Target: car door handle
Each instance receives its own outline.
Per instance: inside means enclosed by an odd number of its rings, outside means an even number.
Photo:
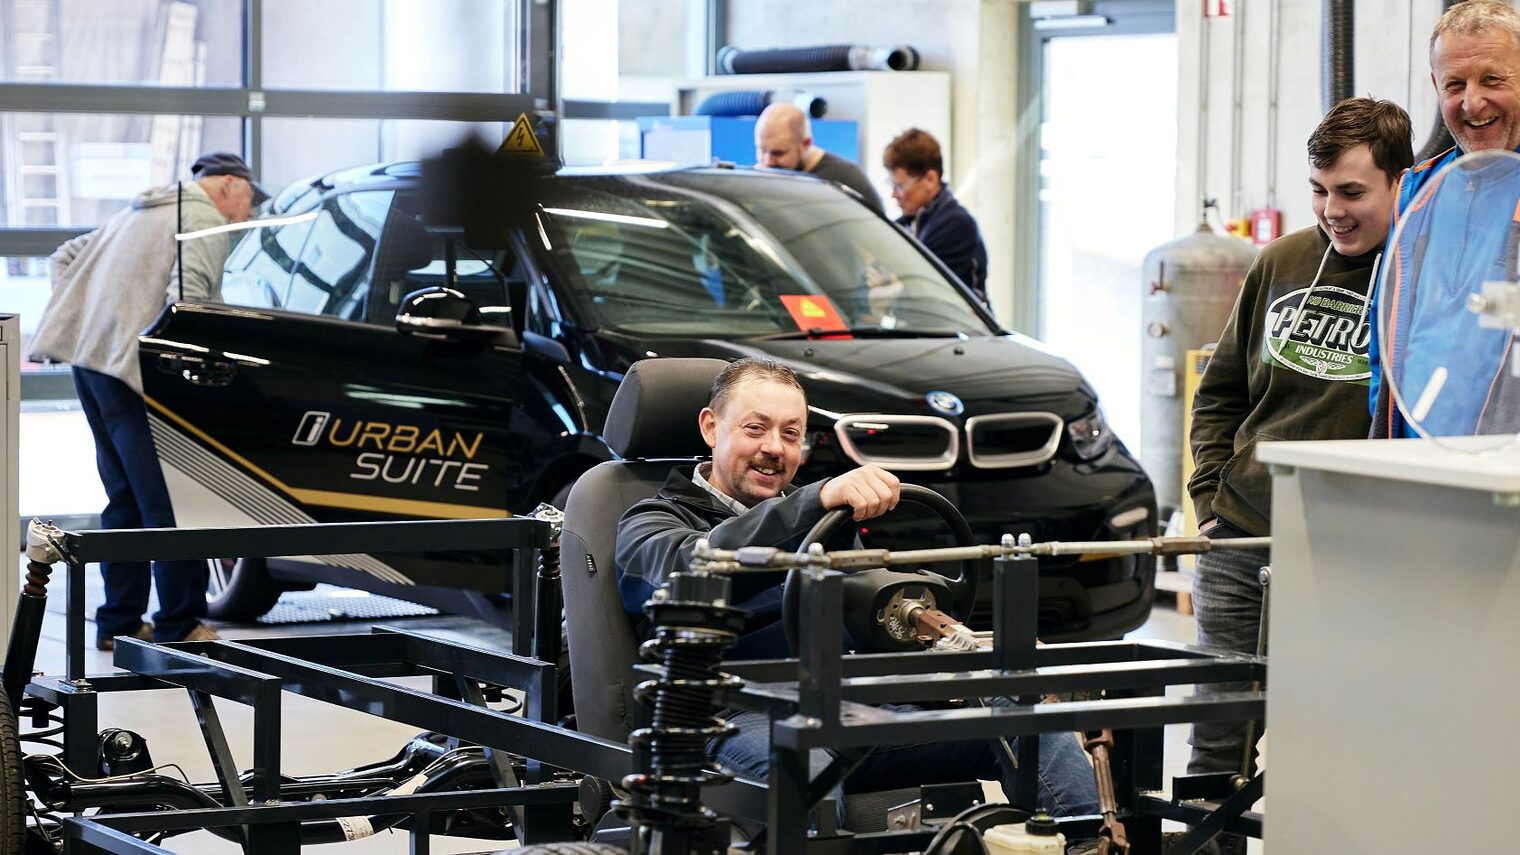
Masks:
[[[229,385],[236,373],[237,365],[231,361],[176,354],[159,354],[159,369],[167,373],[175,373],[191,384],[201,386],[223,387]]]

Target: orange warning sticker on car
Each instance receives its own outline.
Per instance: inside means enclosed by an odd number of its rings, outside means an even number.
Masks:
[[[780,299],[799,329],[805,332],[841,332],[848,329],[837,309],[827,296],[813,294],[781,294]]]

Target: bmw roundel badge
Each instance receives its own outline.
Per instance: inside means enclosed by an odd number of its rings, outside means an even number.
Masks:
[[[954,416],[960,415],[964,410],[963,402],[955,395],[946,391],[931,391],[926,396],[927,402],[932,409],[945,415]]]

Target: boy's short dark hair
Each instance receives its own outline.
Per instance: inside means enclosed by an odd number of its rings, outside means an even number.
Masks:
[[[922,129],[912,128],[890,141],[884,152],[883,159],[884,165],[889,171],[900,168],[909,174],[915,176],[922,176],[932,169],[943,178],[943,159],[940,145],[934,137]]]
[[[801,383],[794,371],[789,367],[772,358],[763,356],[743,357],[731,363],[719,373],[712,384],[708,407],[721,414],[734,390],[743,384],[758,381],[770,381],[793,387],[805,393]]]
[[[1404,170],[1413,165],[1412,128],[1408,113],[1390,101],[1359,97],[1344,100],[1332,107],[1308,138],[1308,151],[1310,162],[1315,168],[1324,169],[1333,166],[1345,151],[1361,144],[1369,146],[1375,165],[1389,176],[1390,181],[1396,181]]]

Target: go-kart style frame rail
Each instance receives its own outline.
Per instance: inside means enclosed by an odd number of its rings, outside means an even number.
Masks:
[[[1166,642],[1098,642],[1040,646],[1036,640],[1039,568],[1036,556],[1051,549],[1006,537],[1001,545],[904,551],[842,550],[827,554],[817,544],[806,554],[788,554],[769,549],[715,550],[700,544],[692,563],[693,572],[773,572],[779,568],[797,569],[801,587],[798,659],[723,665],[745,683],[724,697],[731,707],[767,712],[771,721],[768,840],[773,852],[805,852],[810,845],[808,810],[846,777],[863,749],[881,745],[1023,736],[1049,732],[1115,730],[1113,765],[1116,790],[1136,855],[1161,852],[1161,819],[1206,822],[1214,811],[1148,795],[1162,788],[1163,725],[1265,719],[1266,659]],[[993,559],[993,650],[970,653],[843,655],[838,637],[843,617],[843,569],[985,559]],[[1039,740],[1021,739],[1017,749],[1016,802],[1037,804]],[[1237,543],[1204,543],[1190,549],[1186,539],[1157,538],[1150,541],[1072,545],[1082,551],[1116,549],[1157,554],[1227,548]],[[942,702],[1012,696],[1020,705],[1013,708],[970,707],[913,712],[880,709],[882,702]],[[1242,815],[1251,804],[1234,799],[1212,822],[1226,830],[1261,837],[1260,815]],[[1204,696],[1164,697],[1168,685],[1238,681],[1258,688]],[[1079,817],[1061,821],[1074,835],[1095,836],[1099,817]],[[816,748],[834,751],[834,761],[815,779],[810,772],[809,752]],[[1042,695],[1101,692],[1106,698],[1039,703]],[[1267,538],[1238,542],[1238,546],[1266,546]]]
[[[227,824],[246,826],[249,851],[279,855],[298,852],[301,820],[362,814],[413,814],[412,851],[427,852],[427,817],[453,809],[512,806],[520,836],[527,841],[567,839],[574,787],[541,783],[544,763],[617,781],[632,769],[630,747],[556,727],[558,632],[554,632],[551,652],[539,648],[533,630],[538,555],[552,542],[552,525],[536,519],[519,517],[495,520],[389,522],[231,528],[57,532],[51,543],[67,566],[66,675],[33,677],[25,693],[41,703],[33,715],[62,711],[62,760],[76,775],[94,776],[99,725],[98,699],[103,692],[187,689],[228,808],[64,817],[63,835],[91,852],[167,852],[126,832],[190,830]],[[510,550],[514,577],[513,653],[500,653],[393,628],[378,627],[369,634],[289,637],[161,644],[119,637],[112,662],[127,673],[85,675],[85,565],[102,560],[202,559],[232,554],[252,557],[434,551],[447,549]],[[371,713],[528,758],[528,787],[501,787],[489,793],[444,793],[281,804],[280,745],[282,691]],[[241,781],[213,702],[217,697],[253,707],[252,778]],[[763,815],[764,790],[751,784],[711,794],[713,803],[745,815]],[[487,708],[478,681],[520,690],[524,696],[523,716]],[[434,692],[414,690],[382,678],[431,675]],[[503,760],[491,760],[497,779],[511,775]]]
[[[33,678],[27,693],[74,713],[71,721],[65,721],[63,762],[75,771],[92,767],[97,722],[95,696],[98,691],[129,690],[154,687],[127,675],[86,676],[85,565],[102,561],[203,560],[228,555],[256,557],[463,550],[498,550],[511,553],[514,590],[534,592],[537,554],[551,542],[550,523],[518,517],[492,520],[412,521],[213,528],[192,528],[61,532],[52,545],[67,566],[67,600],[65,634],[65,675]],[[511,645],[516,656],[531,656],[534,598],[530,592],[513,596],[514,622]]]
[[[1037,647],[1034,639],[1037,565],[1029,553],[994,559],[994,647],[978,653],[843,656],[828,627],[842,626],[841,573],[814,567],[801,573],[803,613],[800,659],[725,664],[748,683],[723,699],[734,707],[767,710],[773,722],[770,788],[749,780],[703,790],[704,801],[721,813],[767,820],[769,851],[880,853],[921,850],[935,828],[835,837],[809,837],[806,811],[850,770],[839,760],[815,780],[806,765],[809,748],[853,749],[883,743],[1005,736],[1112,726],[1118,731],[1113,758],[1116,782],[1135,853],[1160,852],[1160,818],[1205,822],[1211,812],[1147,795],[1161,786],[1162,724],[1263,717],[1264,693],[1257,691],[1201,698],[1162,698],[1167,685],[1219,681],[1265,682],[1265,661],[1160,642],[1111,642]],[[278,701],[281,690],[349,706],[528,758],[615,781],[633,769],[630,747],[562,729],[531,717],[552,715],[554,665],[516,652],[533,650],[532,620],[514,620],[514,654],[501,654],[385,627],[366,635],[158,644],[120,638],[115,663],[138,673],[33,680],[28,693],[65,708],[65,754],[92,764],[96,692],[182,687],[196,697],[227,697],[255,706],[254,802],[213,809],[65,817],[63,835],[87,852],[169,852],[131,834],[242,824],[262,854],[299,852],[298,824],[303,820],[366,813],[413,814],[411,851],[427,853],[427,816],[468,807],[514,805],[543,819],[536,834],[532,817],[523,826],[527,839],[552,839],[562,831],[567,785],[542,784],[485,791],[278,804]],[[444,534],[449,548],[517,548],[514,605],[529,601],[535,582],[532,555],[548,537],[548,526],[522,519],[461,523],[347,524],[339,534],[330,525],[203,531],[104,532],[70,535],[70,580],[83,583],[83,563],[105,557],[301,554],[427,549],[420,534]],[[866,705],[879,700],[929,700],[1010,695],[1029,705],[1014,709],[890,713]],[[539,697],[525,708],[528,719],[488,709],[465,688],[478,680],[513,686]],[[202,726],[224,787],[231,793],[237,776],[219,729]],[[1021,740],[1019,796],[1033,803],[1039,741]],[[1106,700],[1034,704],[1041,693],[1103,690]],[[431,673],[438,694],[412,690],[380,678]],[[1218,823],[1230,830],[1260,836],[1260,817],[1248,815]],[[83,651],[83,602],[70,587],[70,619]],[[1070,833],[1095,834],[1097,816],[1062,820]],[[415,526],[407,533],[373,539],[370,527]],[[174,543],[173,534],[190,534],[194,543]]]

